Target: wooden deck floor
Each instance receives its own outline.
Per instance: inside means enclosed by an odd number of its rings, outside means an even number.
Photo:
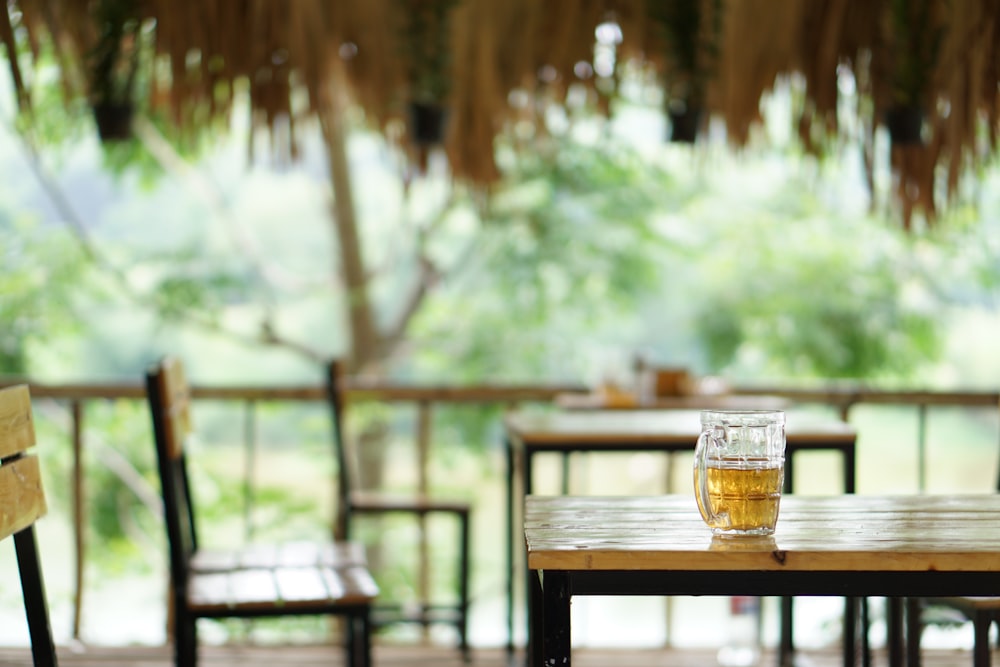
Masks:
[[[324,646],[265,647],[253,646],[202,647],[200,657],[200,667],[336,667],[343,664],[340,647]],[[574,664],[578,667],[658,667],[665,664],[674,667],[711,667],[716,665],[715,650],[675,649],[599,649],[587,648],[574,651]],[[61,667],[172,667],[171,654],[167,647],[60,647],[58,656]],[[374,665],[385,667],[414,667],[418,665],[433,665],[437,667],[460,667],[464,664],[455,650],[447,647],[418,645],[398,646],[376,645],[374,652]],[[971,667],[972,661],[970,652],[957,650],[924,650],[922,663],[927,667]],[[841,664],[838,649],[832,648],[802,652],[798,658],[798,667],[837,667]],[[474,650],[472,667],[507,667],[506,654],[502,649],[488,648]],[[33,664],[28,650],[17,648],[0,648],[0,666],[29,667]],[[873,667],[888,665],[884,652],[877,650],[873,656]],[[771,667],[776,664],[773,653],[765,652],[760,663],[761,667]],[[1000,664],[1000,651],[994,653],[994,664]]]

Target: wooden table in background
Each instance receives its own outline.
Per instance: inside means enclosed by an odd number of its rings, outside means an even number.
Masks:
[[[531,580],[529,643],[533,665],[571,666],[570,598],[575,595],[680,595],[883,596],[898,600],[905,596],[1000,596],[1000,495],[960,495],[783,497],[774,538],[714,538],[700,517],[694,499],[687,494],[649,497],[527,497],[525,505],[524,534]],[[890,666],[901,667],[904,657],[903,643],[889,643]],[[856,649],[850,636],[844,644],[844,665],[854,665]]]
[[[565,410],[545,412],[515,411],[505,417],[508,474],[507,481],[507,540],[508,652],[513,653],[514,629],[515,531],[515,499],[533,493],[533,460],[535,455],[544,452],[568,454],[574,452],[668,452],[693,451],[700,431],[700,412],[696,410]],[[794,487],[794,459],[797,452],[832,450],[840,453],[843,459],[842,477],[844,493],[855,493],[856,430],[849,424],[840,420],[790,412],[786,416],[785,490],[790,493]],[[791,616],[792,598],[782,600],[781,659],[786,663],[793,650]],[[854,605],[848,603],[844,623],[854,627]],[[567,492],[565,474],[563,493]],[[515,490],[520,485],[521,496]]]

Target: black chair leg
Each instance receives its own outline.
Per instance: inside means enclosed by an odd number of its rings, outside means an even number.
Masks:
[[[351,617],[350,621],[354,629],[352,630],[353,637],[352,642],[354,655],[352,664],[356,665],[356,667],[371,667],[372,662],[371,657],[372,642],[371,637],[372,626],[370,612],[367,607]]]
[[[869,637],[870,620],[869,611],[869,599],[866,597],[862,597],[860,603],[860,611],[861,617],[860,622],[861,644],[861,657],[863,667],[871,667],[872,663],[872,658]]]
[[[350,611],[345,614],[343,619],[344,635],[345,665],[349,667],[371,667],[371,625],[370,610],[366,608]]]
[[[359,640],[358,635],[358,625],[355,613],[348,613],[343,616],[341,622],[343,627],[344,639],[344,654],[345,660],[344,664],[348,667],[360,667],[360,655],[358,649]]]
[[[905,625],[906,659],[907,667],[921,667],[922,659],[920,646],[923,628],[923,606],[921,598],[905,598]]]
[[[195,667],[197,663],[197,619],[185,616],[176,621],[174,633],[176,667]]]
[[[469,589],[469,575],[470,569],[469,564],[470,538],[470,518],[468,513],[463,513],[460,517],[460,555],[459,588],[459,645],[464,661],[468,663],[471,659],[468,637]]]
[[[48,612],[34,526],[29,527],[14,534],[14,541],[31,644],[34,666],[39,667],[54,667],[57,663]]]
[[[989,632],[991,624],[991,615],[987,612],[978,612],[974,615],[973,622],[974,636],[973,661],[974,667],[990,667],[991,661],[991,649],[989,639]]]

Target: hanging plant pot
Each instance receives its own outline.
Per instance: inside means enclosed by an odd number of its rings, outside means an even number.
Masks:
[[[695,143],[700,125],[702,113],[701,108],[691,107],[686,107],[681,109],[669,109],[668,114],[670,125],[669,138],[671,142],[684,143]]]
[[[97,104],[92,108],[99,137],[102,142],[110,142],[123,141],[132,138],[132,120],[135,107],[130,103],[114,103],[106,102]]]
[[[446,108],[440,105],[414,102],[410,104],[410,127],[413,143],[419,146],[437,145],[443,143],[446,131],[448,112]]]
[[[886,111],[885,118],[886,125],[893,145],[918,145],[923,143],[923,136],[922,132],[924,117],[924,112],[922,108],[917,106],[895,106]]]

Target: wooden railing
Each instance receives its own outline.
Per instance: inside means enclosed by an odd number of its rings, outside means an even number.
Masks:
[[[428,483],[427,473],[434,406],[448,404],[486,405],[510,407],[528,403],[549,403],[559,393],[587,391],[582,384],[493,385],[457,386],[444,385],[412,386],[353,379],[347,382],[347,400],[351,403],[374,402],[394,404],[413,404],[417,409],[415,442],[420,488],[425,491]],[[93,401],[145,401],[144,387],[138,383],[97,383],[49,384],[11,377],[2,377],[0,387],[28,382],[34,400],[54,400],[67,405],[71,422],[68,434],[72,453],[71,493],[74,545],[73,619],[72,637],[79,640],[86,561],[84,488],[86,474],[83,463],[86,444],[84,436],[85,405]],[[733,388],[734,393],[784,396],[797,403],[829,406],[847,421],[853,407],[863,404],[909,406],[916,408],[917,430],[918,489],[924,490],[926,482],[926,425],[928,409],[938,406],[997,409],[1000,405],[1000,392],[884,391],[854,387],[806,389],[771,386],[737,387]],[[258,403],[325,401],[324,387],[317,385],[289,386],[193,386],[193,399],[243,403],[249,424]],[[245,446],[250,453],[257,447],[255,430],[248,426],[244,431]]]

